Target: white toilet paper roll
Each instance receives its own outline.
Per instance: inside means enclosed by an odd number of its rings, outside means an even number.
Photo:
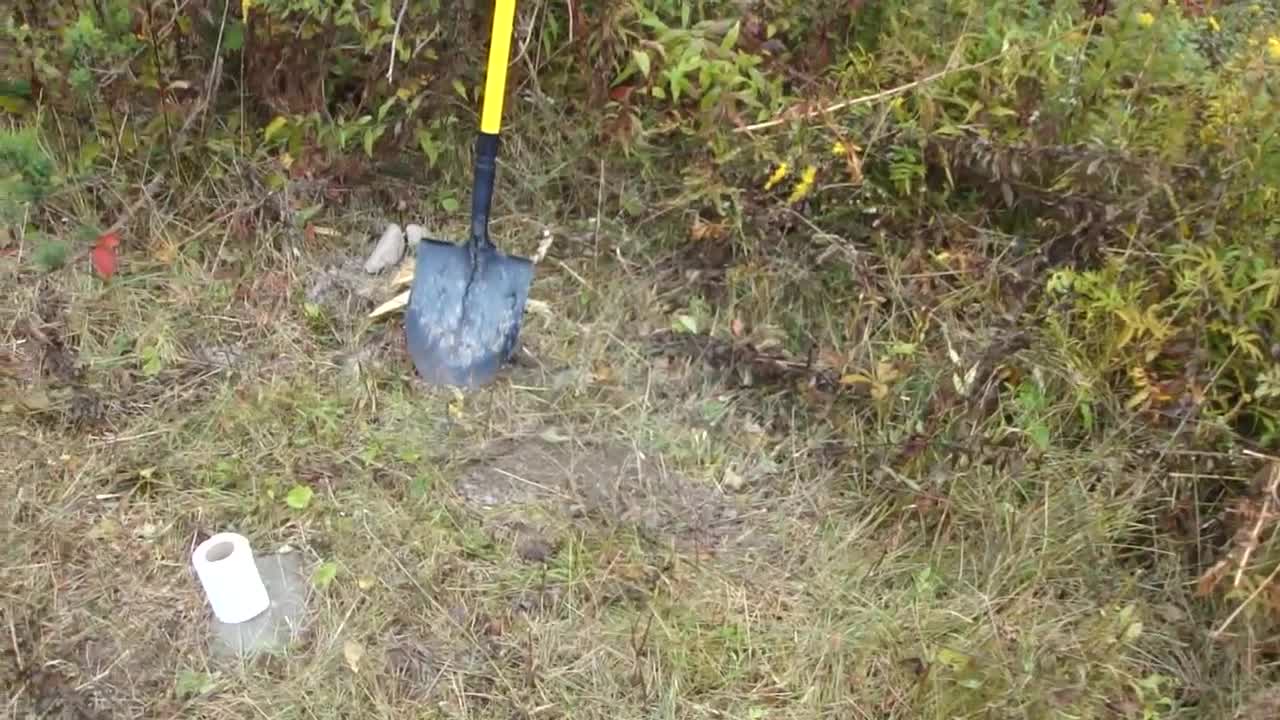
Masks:
[[[265,586],[258,571],[248,540],[244,536],[234,533],[220,533],[212,536],[198,546],[193,554],[193,563],[210,605],[217,619],[224,623],[239,623],[252,619],[267,609],[270,602]]]

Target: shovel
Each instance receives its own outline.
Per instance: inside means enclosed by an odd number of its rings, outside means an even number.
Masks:
[[[489,383],[516,347],[533,273],[533,264],[529,259],[505,254],[492,243],[488,230],[508,61],[516,0],[496,0],[480,128],[475,147],[474,181],[469,239],[464,244],[425,239],[418,246],[414,277],[405,316],[405,329],[408,348],[418,372],[428,383],[470,388]]]

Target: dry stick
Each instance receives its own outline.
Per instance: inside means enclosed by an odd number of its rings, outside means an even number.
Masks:
[[[19,671],[24,670],[24,662],[20,647],[16,633],[16,627],[11,616],[8,623],[14,655]]]
[[[389,65],[387,76],[387,81],[392,83],[397,51],[398,40],[402,24],[402,21],[408,5],[408,0],[404,0],[399,11],[395,24],[391,46]]]
[[[1238,566],[1233,583],[1233,588],[1239,587],[1245,569],[1251,556],[1258,546],[1262,527],[1267,520],[1271,519],[1275,512],[1274,503],[1277,497],[1277,490],[1280,485],[1280,463],[1273,462],[1268,465],[1267,471],[1270,476],[1265,489],[1265,498],[1255,523],[1251,529]]]
[[[212,97],[220,86],[222,67],[221,55],[229,11],[231,3],[227,2],[224,6],[224,11],[221,19],[218,36],[213,55],[210,71],[206,79],[204,91],[204,98],[200,110],[192,115],[205,116]],[[202,120],[202,132],[204,126]]]
[[[156,190],[164,180],[163,174],[158,174],[148,183],[141,187],[142,192],[139,197],[118,216],[116,222],[111,225],[104,233],[120,232],[132,218],[150,198],[152,192]]]
[[[176,151],[174,147],[174,135],[165,106],[166,102],[166,93],[169,88],[170,80],[162,64],[158,48],[158,42],[154,22],[154,16],[152,4],[148,2],[146,12],[147,25],[150,32],[151,47],[153,59],[158,77],[159,90],[158,95],[161,116],[164,122],[165,130],[176,172],[180,173]]]
[[[1220,626],[1211,633],[1211,637],[1215,640],[1219,638],[1244,609],[1249,604],[1280,575],[1280,565],[1277,566],[1270,574],[1231,614]]]
[[[752,132],[782,125],[792,120],[802,120],[832,113],[851,107],[870,103],[901,94],[955,73],[965,72],[982,67],[1002,58],[1008,52],[1007,50],[984,60],[955,68],[947,68],[927,76],[890,89],[833,104],[824,108],[811,110],[795,116],[789,111],[782,116],[771,120],[735,128],[734,133]]]
[[[599,255],[600,230],[601,228],[603,205],[603,199],[605,184],[605,161],[602,155],[599,164],[600,169],[598,189],[597,206],[595,217],[593,235],[593,254],[594,258],[598,263]]]
[[[771,120],[735,128],[733,133],[747,133],[779,126],[793,120],[803,120],[840,111],[847,108],[874,102],[901,94],[955,73],[966,72],[988,65],[1002,58],[1016,48],[1011,46],[984,60],[958,67],[947,67],[923,78],[886,90],[833,104],[827,107],[808,111],[798,114],[794,113],[795,107],[786,111],[780,116]],[[1026,49],[1033,52],[1049,43],[1052,39],[1047,39]],[[1089,22],[1073,27],[1069,32],[1073,32],[1093,24]],[[1062,32],[1057,38],[1067,34]],[[953,49],[952,58],[956,55]]]
[[[150,198],[151,193],[155,191],[163,180],[165,176],[157,174],[149,183],[141,187],[142,191],[141,195],[117,217],[117,221],[103,231],[102,235],[117,233],[122,230],[136,213]],[[74,267],[92,252],[92,247],[82,249],[63,264],[63,269]]]

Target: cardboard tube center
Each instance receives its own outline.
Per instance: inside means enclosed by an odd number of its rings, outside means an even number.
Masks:
[[[230,542],[224,541],[211,546],[206,552],[205,558],[210,562],[216,562],[224,560],[231,556],[234,550],[234,545]]]

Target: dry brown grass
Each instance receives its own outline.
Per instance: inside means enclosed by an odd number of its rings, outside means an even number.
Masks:
[[[681,226],[659,223],[624,234],[616,221],[549,224],[557,239],[532,291],[552,312],[528,317],[519,365],[494,386],[465,398],[414,382],[395,320],[373,324],[364,317],[383,298],[350,282],[374,208],[321,218],[342,234],[310,241],[253,203],[220,199],[215,191],[201,205],[156,203],[132,226],[122,274],[106,286],[78,266],[45,276],[5,255],[0,326],[5,373],[0,580],[6,713],[16,717],[881,718],[976,717],[1224,717],[1264,688],[1276,660],[1259,637],[1207,641],[1208,621],[1230,612],[1193,599],[1178,536],[1157,531],[1166,469],[1150,460],[1155,440],[1112,406],[1103,429],[1082,438],[1072,423],[1073,352],[1034,332],[1015,355],[1006,317],[971,310],[1004,302],[991,275],[937,283],[891,241],[837,258],[819,248],[770,248],[718,275],[713,263],[690,275],[649,247],[670,247]],[[208,653],[208,613],[186,559],[198,540],[221,529],[246,533],[260,552],[291,545],[311,569],[335,562],[336,580],[311,592],[307,631],[287,655],[231,664]],[[539,193],[532,159],[514,152],[522,184],[498,223],[508,237],[566,212]],[[786,340],[797,322],[823,341],[812,364]],[[675,315],[687,315],[716,337],[670,341]],[[296,483],[316,490],[306,511],[288,509],[282,497]],[[1033,367],[1046,400],[1016,400]],[[1027,441],[1035,422],[1046,426],[1049,448]],[[966,395],[952,391],[988,355]],[[514,247],[531,254],[539,234],[527,231]]]

